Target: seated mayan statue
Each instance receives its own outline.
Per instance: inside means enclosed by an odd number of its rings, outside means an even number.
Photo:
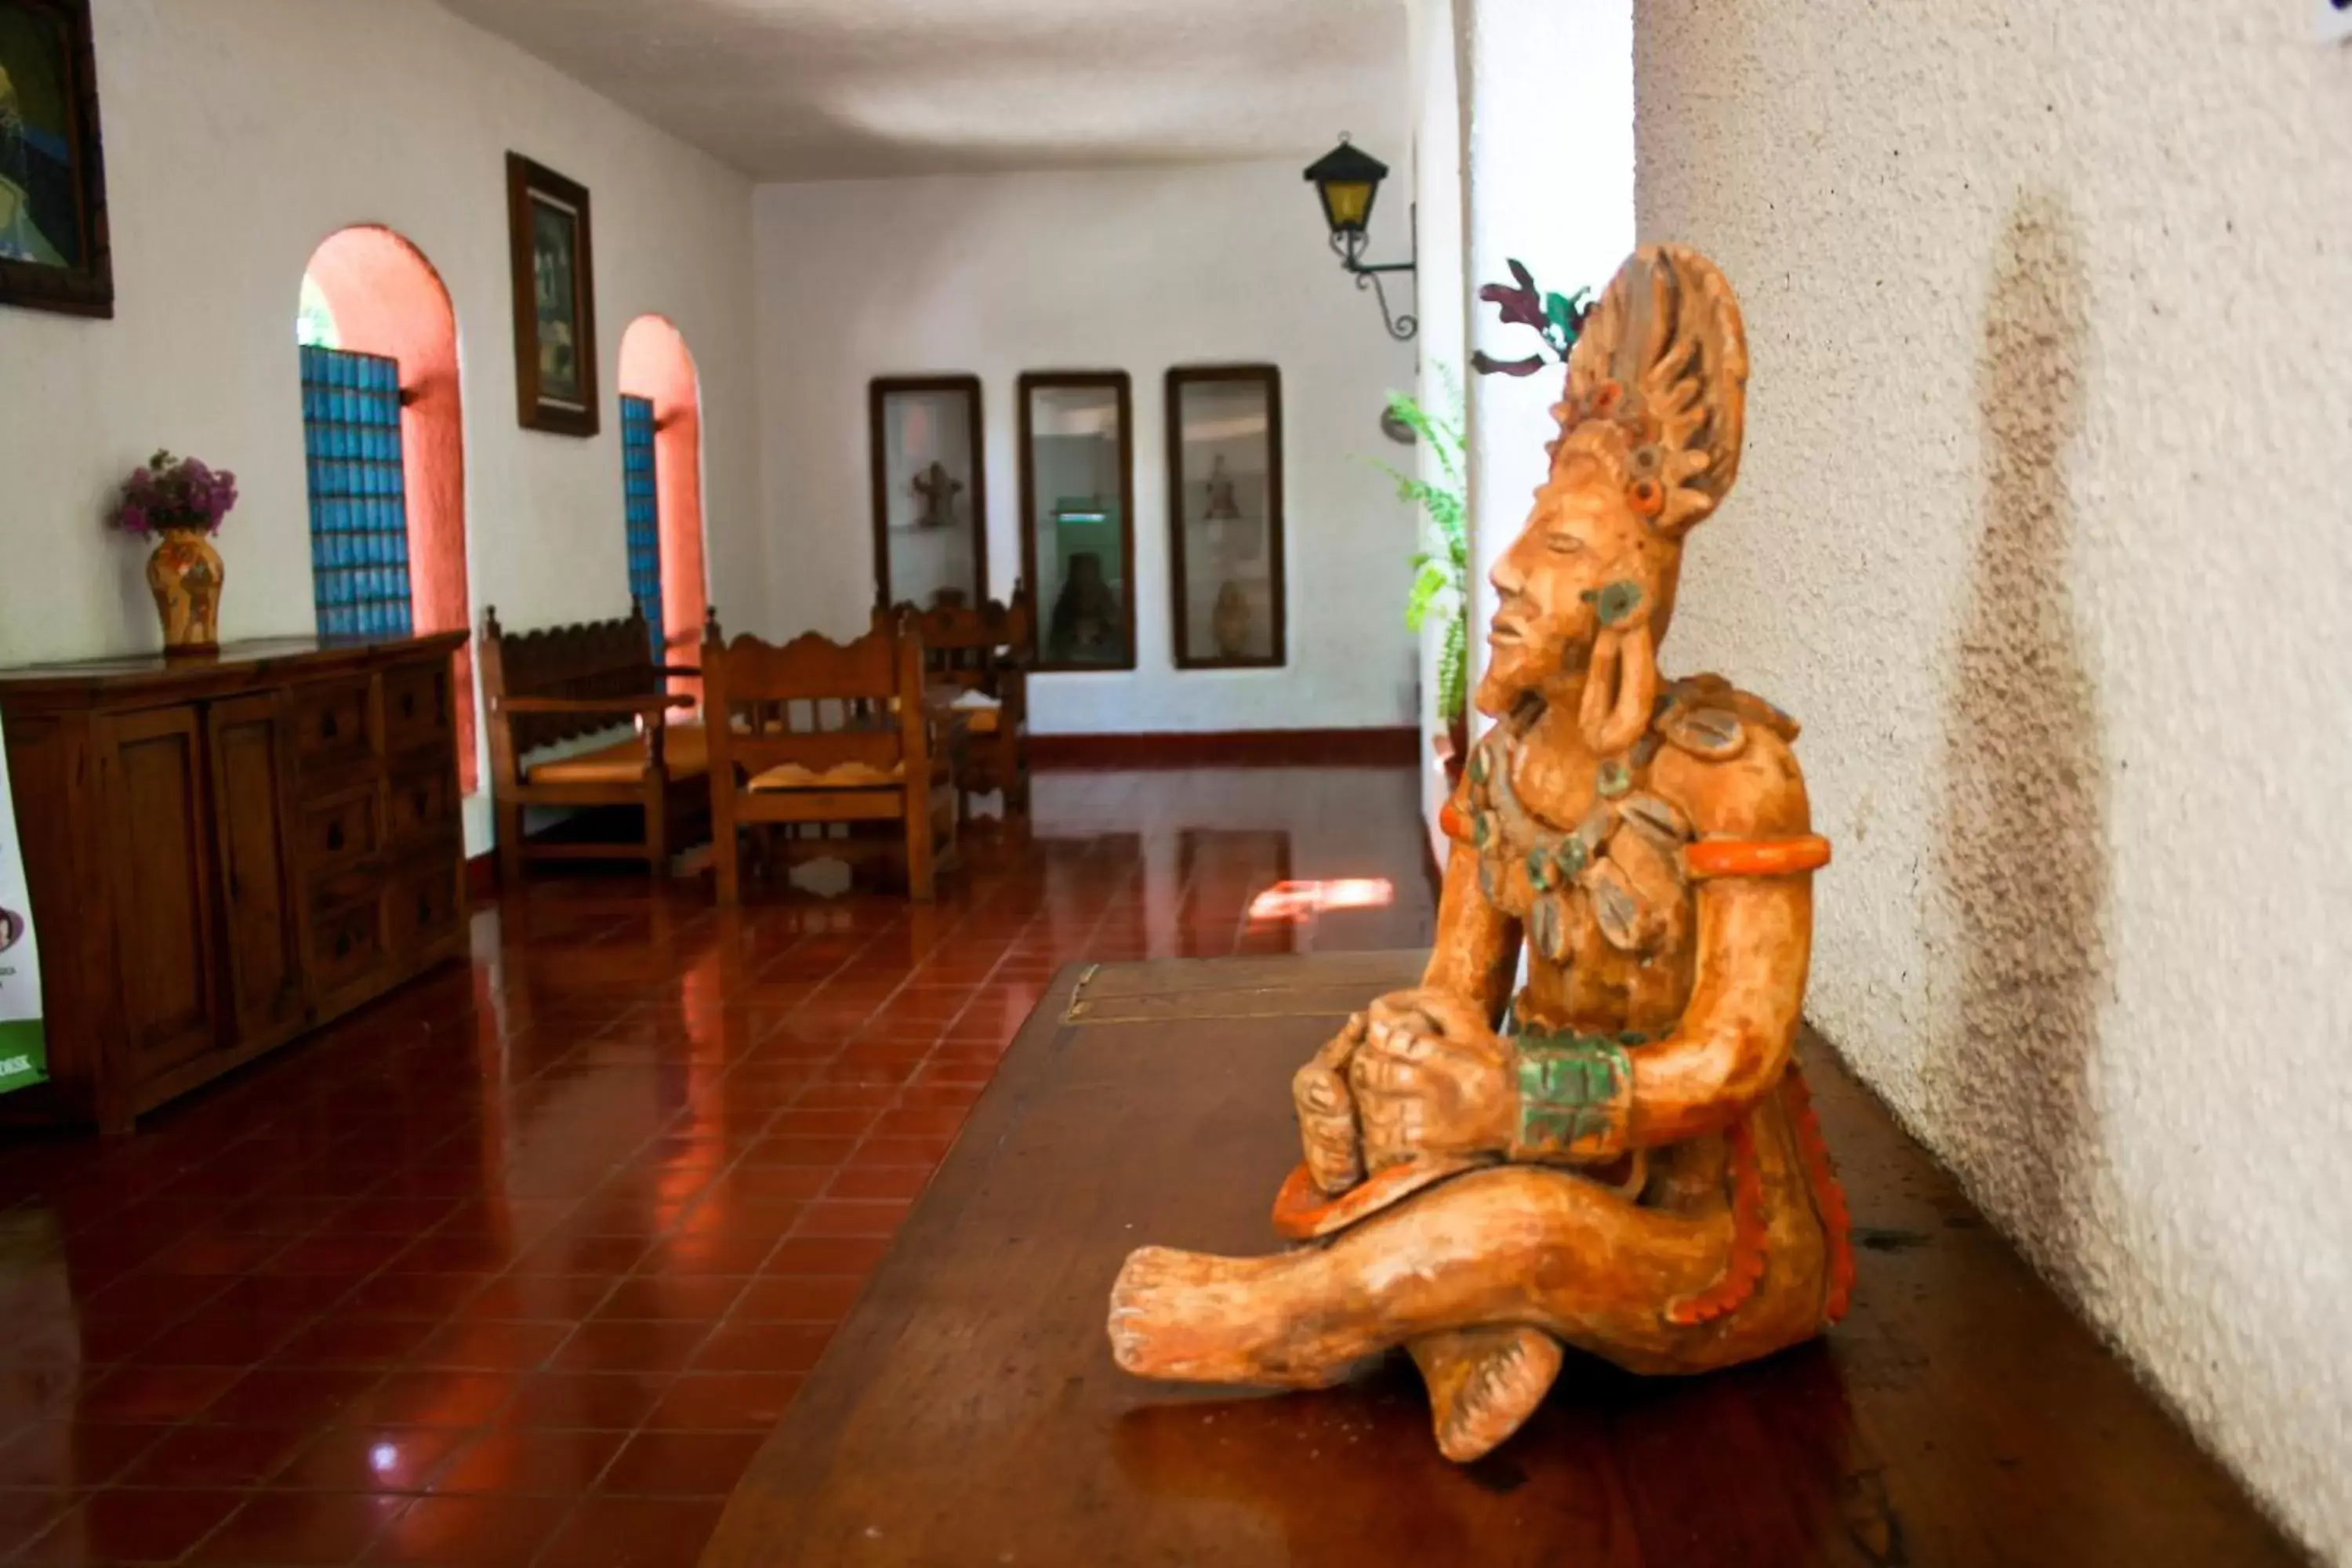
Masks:
[[[1452,841],[1434,949],[1421,987],[1375,1001],[1296,1076],[1306,1159],[1276,1200],[1276,1228],[1304,1245],[1276,1258],[1231,1258],[1148,1247],[1130,1256],[1115,1287],[1108,1327],[1118,1364],[1148,1378],[1319,1387],[1390,1347],[1406,1347],[1430,1387],[1438,1446],[1456,1461],[1483,1456],[1532,1415],[1572,1347],[1640,1373],[1691,1373],[1751,1360],[1812,1337],[1843,1313],[1852,1279],[1845,1210],[1791,1055],[1808,973],[1812,872],[1829,858],[1811,827],[1789,717],[1715,676],[1664,680],[1654,661],[1675,605],[1683,541],[1732,488],[1741,447],[1747,359],[1738,305],[1721,274],[1696,253],[1669,246],[1637,252],[1608,288],[1573,349],[1549,477],[1525,527],[1490,574],[1499,597],[1476,706],[1493,718],[1442,818]],[[1524,942],[1528,980],[1511,995]]]

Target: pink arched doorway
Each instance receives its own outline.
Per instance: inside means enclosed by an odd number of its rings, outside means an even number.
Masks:
[[[698,377],[693,358],[679,331],[665,318],[647,314],[632,322],[620,343],[618,390],[622,395],[645,398],[653,405],[663,613],[667,645],[666,663],[682,667],[697,667],[708,603],[705,564]]]
[[[467,568],[464,458],[457,321],[451,299],[433,266],[415,246],[389,229],[369,226],[343,229],[323,242],[306,268],[306,291],[331,316],[335,347],[397,361],[403,406],[401,421],[413,621],[418,632],[469,629],[471,616]],[[478,788],[474,687],[469,647],[457,655],[460,778],[467,794]]]

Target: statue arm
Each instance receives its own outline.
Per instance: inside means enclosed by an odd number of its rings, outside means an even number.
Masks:
[[[1810,955],[1811,905],[1810,873],[1771,878],[1727,879],[1705,884],[1698,896],[1698,982],[1682,1021],[1665,1039],[1631,1050],[1632,1090],[1624,1142],[1630,1149],[1670,1144],[1727,1128],[1778,1084],[1787,1064],[1800,1019]]]
[[[1697,885],[1695,986],[1682,1017],[1663,1039],[1627,1045],[1598,1039],[1522,1036],[1514,1043],[1519,1114],[1513,1157],[1580,1163],[1605,1161],[1628,1151],[1672,1144],[1727,1128],[1779,1083],[1792,1048],[1809,972],[1811,929],[1811,873],[1723,876]],[[1661,758],[1660,778],[1688,808],[1703,839],[1771,843],[1804,838],[1811,827],[1802,780],[1785,747],[1760,736],[1741,762],[1726,767]]]

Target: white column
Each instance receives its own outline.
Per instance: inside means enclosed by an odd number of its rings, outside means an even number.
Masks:
[[[1602,287],[1635,242],[1632,0],[1454,0],[1460,78],[1466,296],[1487,282],[1508,281],[1507,259],[1521,259],[1547,291]],[[1484,573],[1517,533],[1547,470],[1544,447],[1555,430],[1549,409],[1562,393],[1559,373],[1524,378],[1469,376],[1471,539],[1477,573],[1470,632],[1473,680],[1485,663],[1483,631],[1496,606]],[[1468,348],[1512,360],[1534,351],[1534,332],[1499,325],[1493,310],[1472,300]]]
[[[1412,172],[1416,216],[1415,247],[1419,359],[1416,395],[1423,409],[1450,417],[1451,401],[1467,375],[1467,292],[1464,285],[1461,111],[1457,76],[1454,0],[1412,0],[1410,39],[1411,78],[1416,100]],[[1423,811],[1433,836],[1444,784],[1432,743],[1444,730],[1437,713],[1438,662],[1443,623],[1433,618],[1421,634]],[[1425,447],[1415,453],[1419,476],[1433,483],[1444,483],[1444,472],[1433,453]],[[1443,864],[1444,843],[1433,839]]]

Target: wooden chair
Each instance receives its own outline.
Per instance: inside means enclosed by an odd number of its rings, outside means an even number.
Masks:
[[[933,900],[937,865],[956,848],[960,800],[940,718],[926,704],[923,645],[904,621],[893,621],[846,645],[808,633],[780,647],[748,636],[706,644],[703,662],[717,897],[723,905],[740,900],[740,827],[762,824],[783,827],[898,821],[908,883],[916,900]],[[814,853],[845,858],[863,847],[856,841],[828,837],[806,842]]]
[[[1007,813],[1027,813],[1030,802],[1027,751],[1026,668],[1034,657],[1034,602],[1025,584],[1016,584],[1010,605],[992,600],[979,609],[954,603],[920,610],[909,605],[875,608],[872,626],[880,630],[900,616],[908,618],[919,636],[925,651],[928,681],[935,687],[950,685],[994,699],[995,707],[962,710],[967,737],[965,762],[958,782],[966,793],[1003,792]]]
[[[494,606],[486,613],[478,654],[492,769],[492,783],[502,882],[518,888],[527,861],[560,859],[644,859],[654,875],[665,874],[681,818],[699,813],[708,759],[702,724],[673,721],[673,712],[696,707],[694,697],[667,690],[670,678],[698,676],[694,668],[656,665],[641,608],[623,618],[513,634],[500,627]],[[574,842],[554,839],[525,841],[524,809],[530,807],[635,807],[642,813],[643,831],[634,842]],[[577,754],[533,762],[531,752],[631,723],[638,732]],[[705,635],[716,635],[715,615]]]

